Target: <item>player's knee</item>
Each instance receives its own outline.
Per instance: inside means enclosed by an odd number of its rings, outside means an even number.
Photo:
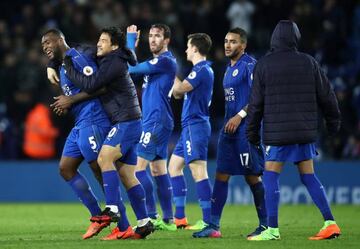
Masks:
[[[64,180],[68,181],[70,180],[76,175],[77,171],[72,169],[66,165],[60,162],[59,169],[59,174],[62,176]]]
[[[245,175],[245,180],[249,186],[255,185],[256,184],[261,181],[261,180],[260,176],[250,175],[246,176]]]
[[[134,169],[133,170],[132,166],[124,166],[129,168],[125,168],[120,171],[120,179],[123,184],[127,190],[128,189],[129,189],[139,184],[141,184],[140,183],[136,177]]]
[[[162,175],[167,174],[167,172],[166,165],[155,165],[157,166],[152,165],[150,168],[151,172],[151,175],[154,176],[158,176]]]
[[[171,176],[173,177],[176,176],[184,174],[182,172],[182,168],[175,166],[177,165],[172,165],[170,162],[168,169],[168,171],[170,175]]]
[[[208,175],[206,170],[202,169],[198,169],[194,170],[192,169],[191,171],[193,178],[195,181],[196,182],[197,182],[201,181],[205,179],[208,179]]]
[[[120,158],[118,154],[121,154],[118,152],[103,150],[101,150],[97,159],[97,161],[99,165],[102,170],[111,168],[112,170],[113,166],[113,163],[119,158]]]
[[[215,177],[217,181],[226,182],[229,180],[230,176],[227,174],[225,174],[217,172],[216,175],[216,177]]]

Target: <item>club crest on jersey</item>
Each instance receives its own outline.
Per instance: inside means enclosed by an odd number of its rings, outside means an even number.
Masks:
[[[236,77],[237,76],[239,71],[237,70],[239,69],[235,69],[232,74],[233,77]]]
[[[153,65],[154,65],[158,62],[158,58],[154,58],[148,62]]]
[[[87,76],[88,76],[92,75],[94,71],[93,72],[93,68],[89,66],[85,66],[83,69],[83,74]]]
[[[190,79],[194,79],[196,77],[196,73],[197,72],[193,71],[189,74],[188,78]]]

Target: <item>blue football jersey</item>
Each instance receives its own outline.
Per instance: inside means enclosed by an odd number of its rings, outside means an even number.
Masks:
[[[173,56],[171,52],[167,51],[147,62],[150,69],[150,73],[144,76],[144,82],[142,88],[142,97],[143,125],[154,122],[159,122],[169,129],[173,129],[173,113],[170,105],[171,93],[170,92],[174,82],[177,66],[175,57]]]
[[[75,127],[80,128],[86,127],[93,124],[100,124],[106,126],[110,126],[109,120],[100,102],[97,98],[83,101],[72,106],[71,111],[75,118]],[[72,48],[65,52],[67,56],[71,56],[75,69],[87,75],[91,75],[93,73],[97,70],[97,66],[95,62],[91,59]],[[66,71],[62,65],[60,71],[60,82],[64,95],[68,96],[75,95],[81,91],[79,88],[75,87],[73,83],[70,81],[66,75]]]
[[[175,79],[177,64],[175,58],[169,50],[157,56],[134,67],[130,67],[129,71],[144,74],[142,89],[142,110],[143,114],[142,123],[143,126],[156,122],[160,123],[165,127],[169,129],[173,129],[173,115],[170,103],[171,95],[171,90]]]
[[[186,80],[193,86],[193,90],[189,92],[185,93],[181,119],[182,127],[203,121],[209,121],[209,107],[211,103],[213,89],[214,79],[214,74],[209,61],[202,61],[193,66],[191,73],[187,76]]]
[[[247,54],[245,52],[240,58],[233,66],[228,65],[224,76],[223,83],[224,92],[225,98],[225,115],[224,126],[228,121],[228,120],[234,116],[242,109],[248,104],[252,82],[252,75],[256,60]],[[241,134],[245,134],[245,120],[242,120],[240,125],[234,134],[227,134],[223,133],[225,136],[236,137]]]

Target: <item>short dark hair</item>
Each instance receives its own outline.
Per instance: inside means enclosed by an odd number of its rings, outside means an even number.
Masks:
[[[102,28],[101,33],[105,33],[109,35],[110,36],[111,44],[114,45],[118,45],[120,49],[126,47],[126,34],[123,29],[118,28],[118,27],[113,26],[111,27]]]
[[[198,48],[200,54],[203,55],[207,55],[209,52],[212,45],[212,41],[209,35],[208,35],[204,33],[196,33],[188,35],[188,40],[190,40],[190,44]]]
[[[164,35],[165,40],[166,39],[169,38],[170,40],[171,36],[171,31],[169,26],[165,24],[159,23],[155,23],[157,24],[153,24],[151,27],[151,29],[153,28],[157,28],[162,30]]]
[[[240,37],[241,42],[243,43],[247,43],[247,33],[244,29],[237,27],[235,28],[233,28],[228,31],[228,33],[234,33],[239,35]]]
[[[44,36],[48,34],[53,34],[59,37],[65,38],[64,34],[59,29],[53,28],[51,29],[50,29],[44,32],[43,35]]]

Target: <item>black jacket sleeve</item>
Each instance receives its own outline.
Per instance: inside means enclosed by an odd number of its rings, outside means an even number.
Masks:
[[[326,121],[326,125],[329,133],[333,134],[339,131],[341,123],[341,116],[336,97],[334,92],[331,87],[330,83],[325,74],[316,61],[315,62],[315,73],[317,102],[323,114]]]
[[[93,75],[87,76],[76,70],[73,65],[71,60],[67,58],[64,60],[66,72],[66,74],[76,87],[78,87],[84,91],[88,93],[92,93],[98,89],[107,85],[114,81],[114,79],[120,76],[126,69],[125,64],[120,61],[121,59],[114,56],[107,56],[102,59],[98,69]]]
[[[246,134],[248,139],[251,144],[259,145],[261,141],[260,134],[261,122],[263,117],[264,107],[264,84],[262,81],[262,75],[261,68],[259,64],[257,64],[254,69],[254,78],[251,91],[249,102],[247,118],[246,117],[247,123]]]

